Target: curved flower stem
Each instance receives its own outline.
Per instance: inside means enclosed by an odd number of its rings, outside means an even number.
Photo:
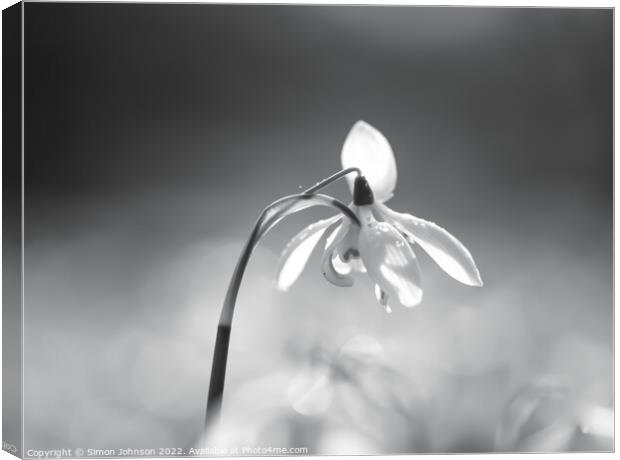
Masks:
[[[302,193],[307,194],[312,194],[325,187],[331,183],[353,172],[358,173],[356,174],[361,175],[361,170],[356,167],[351,167],[340,171],[319,182]]]
[[[312,200],[319,204],[334,207],[344,214],[356,224],[360,225],[358,217],[344,204],[333,198],[314,193],[347,174],[354,172],[360,173],[358,168],[348,168],[327,178],[300,194],[288,196],[275,201],[264,209],[257,220],[234,269],[222,308],[217,330],[207,402],[205,422],[205,432],[207,440],[219,421],[230,338],[232,321],[237,297],[243,276],[253,250],[263,235],[278,222],[297,204],[306,200]],[[282,209],[277,210],[281,205]]]

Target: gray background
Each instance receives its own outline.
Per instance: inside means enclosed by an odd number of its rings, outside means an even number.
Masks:
[[[62,4],[25,5],[25,208],[25,448],[187,447],[200,435],[217,317],[232,268],[259,210],[270,201],[308,186],[338,169],[340,148],[351,125],[360,118],[379,128],[393,145],[400,179],[390,207],[435,221],[459,237],[473,253],[486,285],[481,289],[467,288],[448,277],[419,249],[426,297],[421,307],[386,315],[374,300],[370,284],[362,279],[351,289],[336,288],[323,280],[316,255],[296,285],[286,295],[276,292],[272,282],[279,251],[296,231],[328,211],[310,211],[291,218],[266,238],[252,260],[239,298],[231,346],[225,413],[236,427],[233,444],[264,446],[307,446],[314,453],[523,450],[541,448],[522,439],[578,412],[582,407],[612,407],[612,10],[369,7]],[[535,418],[515,423],[505,411],[513,396],[542,381],[564,388]],[[565,442],[545,444],[554,432],[540,436],[548,449],[610,449],[609,441],[570,434]],[[504,425],[517,426],[513,439],[502,445],[497,433]],[[294,402],[309,392],[310,416]],[[340,183],[329,191],[347,202],[348,190]],[[349,381],[332,369],[348,368]]]

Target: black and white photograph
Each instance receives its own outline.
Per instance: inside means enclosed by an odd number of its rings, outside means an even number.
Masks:
[[[70,458],[215,457],[590,452],[614,452],[614,7],[553,7],[103,2],[25,2],[2,5],[3,92],[3,450],[24,459]]]

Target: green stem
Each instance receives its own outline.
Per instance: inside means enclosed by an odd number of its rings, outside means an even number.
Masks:
[[[222,308],[217,330],[207,402],[205,421],[206,438],[209,439],[211,432],[218,424],[220,418],[232,322],[236,301],[243,276],[252,252],[263,235],[279,221],[287,215],[295,205],[306,200],[311,200],[318,204],[334,207],[345,215],[356,224],[360,225],[358,217],[344,204],[333,198],[314,193],[347,174],[360,171],[356,168],[348,168],[333,175],[318,183],[301,194],[288,196],[277,200],[263,210],[254,227],[243,249],[233,272]],[[271,212],[281,205],[282,209]]]

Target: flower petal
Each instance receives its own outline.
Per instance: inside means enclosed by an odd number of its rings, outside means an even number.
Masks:
[[[338,252],[336,252],[334,258],[333,256],[332,262],[336,271],[342,274],[348,274],[353,272],[360,273],[366,273],[366,269],[362,261],[359,257],[360,256],[350,257],[346,262]]]
[[[352,271],[362,273],[367,273],[366,267],[364,265],[363,261],[358,257],[350,259],[346,263],[348,264]]]
[[[283,219],[288,216],[297,212],[316,206],[328,207],[336,210],[350,219],[357,219],[353,211],[344,204],[330,196],[319,194],[305,194],[303,193],[282,198],[268,207],[261,219],[261,224],[257,242],[263,237]]]
[[[385,309],[386,313],[391,313],[392,311],[389,305],[388,304],[388,295],[381,289],[379,285],[375,284],[375,295],[377,299],[377,300]]]
[[[354,282],[353,278],[346,273],[339,272],[335,267],[333,261],[336,249],[345,239],[350,230],[351,224],[346,220],[344,220],[333,233],[328,237],[327,246],[324,252],[322,260],[322,273],[329,282],[337,286],[346,287],[352,286]]]
[[[342,219],[342,215],[337,215],[330,218],[318,221],[306,227],[301,231],[288,243],[281,256],[278,266],[276,281],[278,289],[285,291],[295,282],[303,270],[312,252],[328,227]]]
[[[348,228],[343,237],[336,246],[336,251],[342,261],[348,263],[354,259],[359,258],[359,251],[357,247],[359,236],[359,226],[352,226],[347,220]],[[351,209],[355,212],[355,208]]]
[[[360,257],[358,247],[359,231],[359,227],[350,225],[349,231],[347,232],[345,237],[336,248],[336,256],[333,260],[336,270],[341,273],[347,273],[350,271],[361,273],[366,273],[366,269]],[[352,206],[351,208],[355,213],[356,207]]]
[[[344,143],[341,155],[341,161],[343,168],[358,167],[366,178],[373,192],[375,200],[379,202],[386,202],[393,194],[397,179],[397,171],[395,159],[391,146],[382,133],[368,123],[360,120],[351,129]],[[353,192],[354,177],[348,174],[347,178],[351,191]]]
[[[287,201],[272,208],[267,211],[263,219],[262,232],[262,237],[278,223],[287,216],[314,206],[317,204],[311,200],[295,200],[293,201]]]
[[[403,306],[412,307],[420,303],[422,299],[421,279],[420,272],[416,257],[410,246],[401,234],[391,225],[385,222],[377,222],[373,219],[372,223],[365,223],[360,231],[359,242],[360,254],[369,275],[379,287],[383,291],[390,297],[395,297]]]
[[[336,253],[335,253],[332,258],[332,264],[334,269],[339,273],[345,275],[350,273],[354,270],[353,269],[349,263],[343,261],[340,256]]]
[[[381,203],[377,203],[375,208],[391,221],[397,228],[422,247],[446,273],[462,283],[473,286],[482,286],[483,282],[472,255],[460,241],[446,230],[432,222],[427,221],[408,214],[397,213]]]

